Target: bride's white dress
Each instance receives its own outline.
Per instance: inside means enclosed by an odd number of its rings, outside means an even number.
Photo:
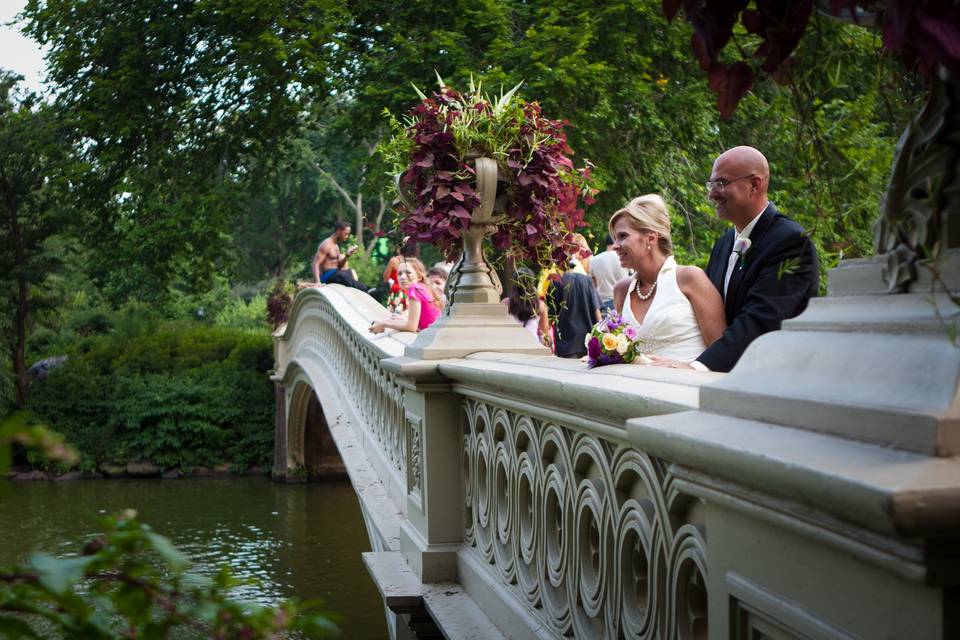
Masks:
[[[684,362],[694,361],[706,348],[692,305],[679,288],[676,277],[677,265],[673,256],[668,256],[657,277],[656,293],[642,323],[636,320],[630,302],[637,285],[635,278],[630,284],[621,313],[622,318],[639,329],[642,353],[649,355],[656,355]]]

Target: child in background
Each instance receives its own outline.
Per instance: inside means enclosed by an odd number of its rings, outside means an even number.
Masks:
[[[445,292],[445,288],[448,277],[448,271],[441,267],[433,266],[427,273],[427,282],[434,290],[438,296],[441,302],[441,309],[445,307],[447,303]]]

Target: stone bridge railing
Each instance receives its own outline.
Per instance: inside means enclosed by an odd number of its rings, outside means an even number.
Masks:
[[[287,327],[277,335],[278,429],[274,477],[295,481],[310,476],[335,449],[358,492],[374,550],[364,558],[385,599],[394,637],[537,638],[948,638],[960,629],[960,468],[956,393],[960,357],[928,316],[900,310],[884,321],[882,307],[860,301],[868,329],[832,298],[818,300],[785,330],[757,340],[731,375],[621,365],[586,372],[584,364],[543,356],[483,352],[435,361],[406,357],[414,334],[370,335],[366,327],[387,312],[361,292],[330,286],[298,295]],[[914,355],[898,350],[901,366],[925,366],[939,376],[904,392],[905,374],[878,368],[876,356],[864,350],[885,338],[893,350],[905,338]],[[819,370],[809,351],[822,341],[833,371]],[[844,370],[843,349],[862,357]]]

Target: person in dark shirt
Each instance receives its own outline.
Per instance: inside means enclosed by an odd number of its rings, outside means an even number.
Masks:
[[[555,355],[565,358],[579,358],[586,355],[585,337],[595,323],[601,320],[601,302],[590,277],[568,270],[563,274],[561,282],[552,281],[547,296],[547,304],[551,315],[557,318],[555,327],[556,337]]]

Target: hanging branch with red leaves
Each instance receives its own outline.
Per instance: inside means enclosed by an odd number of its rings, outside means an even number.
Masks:
[[[662,7],[667,20],[672,20],[682,7],[685,18],[693,27],[692,46],[702,69],[707,73],[710,86],[718,95],[717,105],[722,117],[730,117],[742,98],[753,86],[758,73],[767,73],[780,83],[788,81],[792,54],[806,29],[814,9],[831,16],[863,24],[882,24],[884,48],[900,55],[909,67],[917,69],[928,76],[939,63],[955,75],[960,75],[960,4],[952,0],[798,0],[791,2],[767,0],[663,0]],[[760,42],[752,51],[739,49],[742,58],[727,62],[720,61],[720,55],[732,38],[738,21],[747,33],[760,38]]]

